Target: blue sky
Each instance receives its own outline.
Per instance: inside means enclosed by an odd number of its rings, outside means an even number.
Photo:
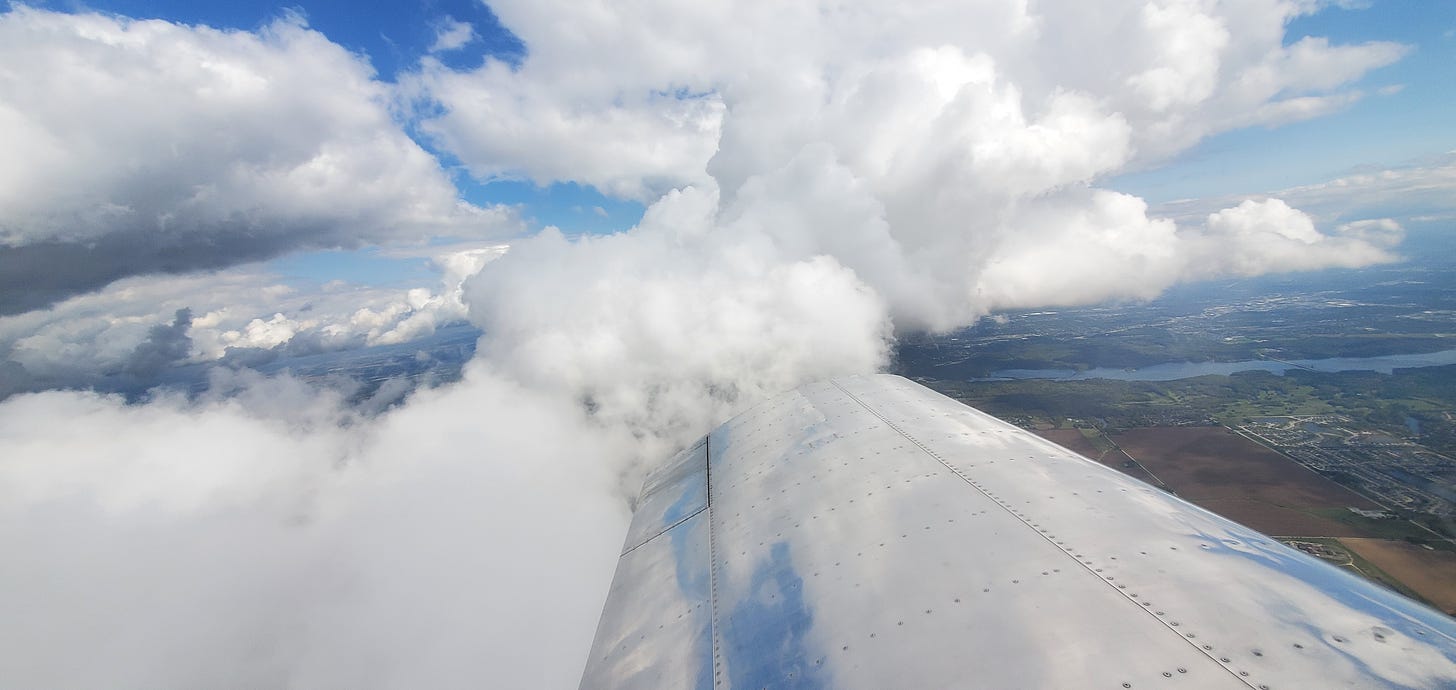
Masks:
[[[355,2],[348,0],[307,0],[299,2],[262,2],[241,0],[233,2],[201,2],[190,0],[105,0],[86,2],[60,0],[29,4],[66,11],[97,10],[138,18],[160,18],[175,22],[245,30],[253,30],[290,11],[302,11],[311,26],[354,52],[367,54],[382,78],[391,79],[401,70],[412,67],[435,40],[437,26],[447,17],[474,25],[482,39],[443,58],[451,67],[475,66],[487,55],[518,61],[525,53],[525,48],[515,36],[501,26],[488,6],[475,0],[398,0],[391,2]]]
[[[1233,131],[1211,137],[1167,166],[1121,176],[1112,182],[1113,187],[1142,196],[1153,203],[1175,199],[1236,194],[1256,194],[1326,180],[1364,166],[1391,166],[1456,149],[1456,51],[1456,3],[1400,0],[1378,0],[1366,8],[1344,9],[1334,8],[1295,20],[1286,31],[1287,44],[1308,36],[1325,36],[1333,43],[1392,41],[1414,47],[1401,61],[1368,74],[1358,85],[1367,96],[1345,111],[1329,116],[1272,129],[1259,127]],[[1401,87],[1395,94],[1379,94],[1382,87]]]

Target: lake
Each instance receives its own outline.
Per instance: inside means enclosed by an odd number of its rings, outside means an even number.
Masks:
[[[1291,369],[1297,368],[1322,372],[1357,371],[1372,371],[1387,374],[1398,368],[1413,368],[1456,364],[1456,348],[1430,353],[1408,354],[1361,358],[1337,358],[1281,361],[1268,359],[1233,362],[1170,362],[1134,369],[1126,369],[1099,367],[1080,371],[1069,369],[1010,369],[994,371],[989,377],[973,379],[979,381],[1031,379],[1080,380],[1095,379],[1109,379],[1129,381],[1168,381],[1207,375],[1229,375],[1237,372],[1262,370],[1281,375]]]

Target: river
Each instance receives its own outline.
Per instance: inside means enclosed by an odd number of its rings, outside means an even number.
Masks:
[[[1283,361],[1267,359],[1232,362],[1168,362],[1135,369],[1124,369],[1101,367],[1078,371],[1071,369],[1011,369],[994,371],[989,377],[973,379],[979,381],[1031,379],[1081,380],[1094,379],[1109,379],[1129,381],[1168,381],[1207,375],[1229,375],[1237,372],[1261,370],[1280,375],[1293,368],[1324,372],[1355,371],[1372,371],[1387,374],[1398,368],[1413,368],[1456,364],[1456,348],[1430,353],[1407,354],[1362,358],[1337,358]]]

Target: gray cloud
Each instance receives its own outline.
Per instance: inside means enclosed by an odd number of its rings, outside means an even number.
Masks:
[[[160,324],[152,327],[144,341],[137,346],[125,363],[123,370],[129,375],[146,380],[153,378],[165,367],[185,359],[189,356],[192,343],[187,333],[192,323],[192,311],[188,308],[183,308],[176,311],[174,321],[169,325]]]
[[[272,257],[320,241],[319,235],[305,232],[292,236],[289,225],[276,225],[273,236],[251,233],[240,226],[228,231],[216,226],[208,228],[208,234],[158,240],[145,228],[111,228],[108,234],[85,243],[46,241],[14,247],[0,246],[0,316],[17,314],[50,306],[67,298],[99,289],[119,279],[134,275],[187,273],[203,269],[213,269]]]
[[[0,164],[0,315],[43,307],[126,276],[212,269],[271,257],[302,248],[333,248],[445,235],[478,237],[516,234],[521,228],[510,209],[477,207],[463,202],[439,162],[412,141],[390,115],[391,88],[374,80],[369,63],[288,16],[255,32],[226,31],[94,14],[60,14],[20,5],[0,13],[0,146],[8,153]]]

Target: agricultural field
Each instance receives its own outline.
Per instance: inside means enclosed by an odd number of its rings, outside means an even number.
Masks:
[[[1167,488],[1153,475],[1119,448],[1107,437],[1096,430],[1087,428],[1070,428],[1068,429],[1046,429],[1036,430],[1037,434],[1055,443],[1135,478],[1160,488]]]
[[[1340,542],[1365,560],[1371,563],[1433,605],[1449,614],[1456,615],[1456,552],[1440,550],[1403,541],[1359,538],[1341,538]]]
[[[1282,455],[1222,427],[1155,427],[1129,430],[1111,435],[1110,439],[1169,490],[1190,501],[1266,533],[1278,536],[1379,536],[1368,531],[1321,514],[1320,510],[1381,509],[1378,504],[1293,462]]]
[[[1381,505],[1306,468],[1283,455],[1224,427],[1147,427],[1104,435],[1092,428],[1043,429],[1036,432],[1050,440],[1231,519],[1274,536],[1304,551],[1456,615],[1456,547],[1406,520],[1393,517],[1371,517],[1384,511]],[[1370,511],[1363,515],[1350,508]]]

